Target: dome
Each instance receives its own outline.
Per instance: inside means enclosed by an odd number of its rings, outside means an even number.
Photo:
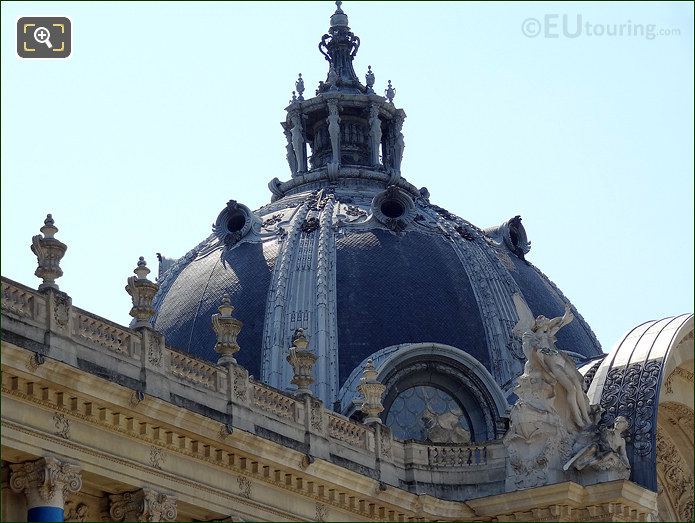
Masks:
[[[360,45],[340,7],[319,46],[330,65],[326,81],[320,82],[314,98],[305,99],[301,74],[282,126],[286,137],[290,180],[271,180],[272,202],[254,211],[231,199],[219,213],[210,236],[177,261],[160,257],[159,290],[155,298],[154,328],[162,332],[171,346],[212,362],[218,361],[211,318],[227,293],[242,324],[237,361],[264,383],[289,391],[293,372],[286,359],[295,329],[303,328],[318,359],[314,371],[313,393],[329,405],[348,396],[342,388],[356,386],[350,376],[370,357],[388,348],[427,343],[448,347],[479,362],[505,394],[510,394],[514,378],[522,372],[524,358],[520,342],[511,332],[518,319],[512,296],[521,295],[535,315],[560,316],[568,301],[554,284],[525,258],[531,247],[518,215],[497,226],[483,230],[430,202],[428,190],[415,188],[401,174],[405,112],[394,105],[395,90],[390,82],[383,98],[374,92],[374,73],[367,71],[365,86],[358,80],[351,63]],[[572,306],[575,320],[558,334],[558,345],[583,363],[602,354],[601,347],[587,324]],[[342,403],[335,407],[347,413],[351,407]],[[432,392],[420,383],[418,391]]]
[[[482,230],[405,189],[384,189],[383,184],[346,179],[328,188],[299,190],[253,212],[232,201],[219,215],[219,230],[161,273],[155,304],[155,328],[164,333],[168,344],[207,360],[216,362],[215,337],[210,321],[225,293],[230,295],[237,316],[243,323],[237,360],[255,376],[282,389],[288,388],[292,373],[285,359],[294,329],[303,327],[320,358],[316,370],[318,396],[334,402],[340,387],[362,360],[386,347],[411,343],[433,342],[460,348],[480,361],[504,389],[522,369],[523,352],[510,332],[517,319],[511,295],[520,293],[535,315],[560,316],[567,300],[545,275],[526,260],[519,242],[526,235],[518,217],[498,227]],[[602,354],[600,346],[586,322],[573,310],[578,318],[559,333],[558,346],[588,359]],[[410,207],[399,218],[401,197]],[[240,238],[237,229],[240,223],[247,229]]]

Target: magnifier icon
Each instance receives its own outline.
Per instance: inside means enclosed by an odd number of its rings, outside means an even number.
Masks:
[[[40,43],[44,43],[50,50],[53,46],[50,42],[50,34],[49,30],[44,27],[39,27],[34,30],[34,37],[36,41]]]

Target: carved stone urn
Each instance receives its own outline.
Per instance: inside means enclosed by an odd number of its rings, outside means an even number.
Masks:
[[[217,336],[217,342],[214,350],[220,354],[218,364],[222,365],[230,363],[237,364],[234,355],[241,349],[237,341],[237,337],[243,325],[241,321],[231,316],[234,309],[231,303],[229,296],[224,294],[221,305],[217,308],[219,312],[212,316],[212,326]]]
[[[376,379],[378,373],[374,366],[371,357],[367,362],[363,371],[363,375],[357,388],[358,392],[362,395],[363,401],[361,407],[361,411],[367,416],[364,420],[364,424],[382,423],[379,415],[384,409],[382,402],[382,396],[386,387]]]
[[[152,306],[153,299],[159,287],[157,284],[146,278],[150,272],[143,257],[140,257],[134,270],[135,275],[128,278],[125,290],[131,295],[133,306],[129,313],[136,321],[133,327],[136,328],[151,326],[149,322],[155,311]]]
[[[36,235],[32,237],[31,251],[36,255],[38,263],[38,267],[35,272],[36,276],[44,280],[39,286],[37,290],[42,291],[49,289],[59,290],[55,280],[64,274],[59,265],[68,247],[53,236],[59,231],[55,226],[51,214],[48,214],[44,222],[44,226],[39,229],[43,235]]]
[[[302,395],[306,394],[311,395],[311,391],[308,387],[314,382],[313,373],[313,367],[318,357],[308,349],[308,341],[302,328],[296,330],[292,340],[294,346],[290,348],[287,360],[293,368],[294,376],[290,383],[297,385],[297,394]]]

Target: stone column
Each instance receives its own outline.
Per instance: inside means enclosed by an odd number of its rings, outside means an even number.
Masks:
[[[113,521],[126,521],[149,522],[174,521],[177,516],[176,498],[168,495],[157,492],[148,488],[144,488],[131,492],[126,492],[122,494],[109,495],[110,503],[109,514]]]
[[[76,493],[81,489],[82,483],[79,466],[61,462],[55,458],[49,456],[33,461],[10,465],[11,469],[10,486],[14,492],[23,492],[27,500],[27,520],[31,522],[64,522],[64,510],[65,498],[68,493]]]

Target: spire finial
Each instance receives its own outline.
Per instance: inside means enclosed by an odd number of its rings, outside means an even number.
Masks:
[[[342,0],[336,0],[335,5],[336,3],[336,13],[340,13],[342,14],[343,12],[341,8],[342,2],[343,4]]]

